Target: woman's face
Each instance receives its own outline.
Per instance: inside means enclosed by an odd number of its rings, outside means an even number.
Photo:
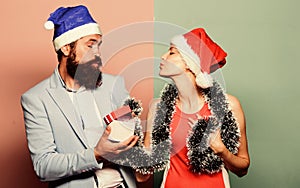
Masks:
[[[168,51],[162,57],[161,56],[162,60],[160,64],[160,70],[159,75],[165,77],[171,77],[182,74],[184,73],[186,69],[186,65],[181,55],[177,49],[174,45],[171,45]]]

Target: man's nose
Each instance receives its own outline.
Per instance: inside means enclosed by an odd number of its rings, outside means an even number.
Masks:
[[[96,45],[93,45],[92,50],[94,55],[101,57],[100,46]]]

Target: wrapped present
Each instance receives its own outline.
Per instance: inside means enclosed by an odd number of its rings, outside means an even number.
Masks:
[[[132,113],[131,109],[129,105],[125,105],[112,112],[104,117],[104,120],[107,125],[111,127],[111,132],[109,136],[109,140],[117,142],[123,141],[127,139],[134,134],[135,126],[135,121],[132,117]]]
[[[126,106],[123,106],[112,112],[104,117],[104,120],[107,125],[109,125],[112,121],[120,119],[125,119],[123,118],[130,119],[131,117],[131,109],[129,105],[124,105]]]
[[[116,142],[120,142],[124,141],[133,135],[134,135],[135,127],[135,120],[133,119],[129,119],[131,120],[122,121],[116,120],[112,121],[109,125],[111,128],[111,132],[108,138],[110,140]]]

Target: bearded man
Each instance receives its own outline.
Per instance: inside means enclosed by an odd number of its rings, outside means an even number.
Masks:
[[[108,139],[111,129],[104,124],[103,117],[122,105],[129,96],[122,77],[105,74],[101,73],[101,60],[99,50],[102,39],[102,34],[98,24],[94,20],[85,6],[80,5],[73,7],[60,7],[51,14],[44,26],[48,29],[54,29],[53,43],[58,59],[58,65],[51,76],[35,86],[22,95],[21,100],[24,116],[28,146],[35,171],[40,180],[49,182],[49,187],[64,188],[125,187],[136,188],[134,174],[130,168],[111,163],[109,159],[131,148],[136,144],[138,137],[132,136],[126,140],[118,143],[112,142]]]

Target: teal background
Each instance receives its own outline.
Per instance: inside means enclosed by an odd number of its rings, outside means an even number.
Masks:
[[[188,30],[198,27],[204,27],[208,33],[228,54],[227,63],[222,70],[227,92],[239,98],[245,112],[247,123],[247,132],[249,151],[251,162],[248,174],[242,178],[230,173],[231,184],[232,188],[285,187],[294,188],[299,187],[300,181],[299,175],[300,167],[298,160],[300,154],[299,119],[300,106],[298,99],[300,95],[299,82],[299,73],[300,63],[299,46],[300,38],[299,13],[300,1],[294,0],[279,1],[267,0],[240,1],[236,0],[219,1],[215,0],[206,1],[202,0],[187,0],[183,1],[175,0],[154,0],[154,7],[155,21],[173,24]],[[155,28],[155,36],[158,41],[162,34],[167,39],[174,35],[174,30],[170,29],[161,30],[159,24]],[[154,51],[157,58],[156,64],[158,67],[159,58],[169,47],[165,44],[156,43]],[[157,97],[164,81],[155,78],[155,93]]]

